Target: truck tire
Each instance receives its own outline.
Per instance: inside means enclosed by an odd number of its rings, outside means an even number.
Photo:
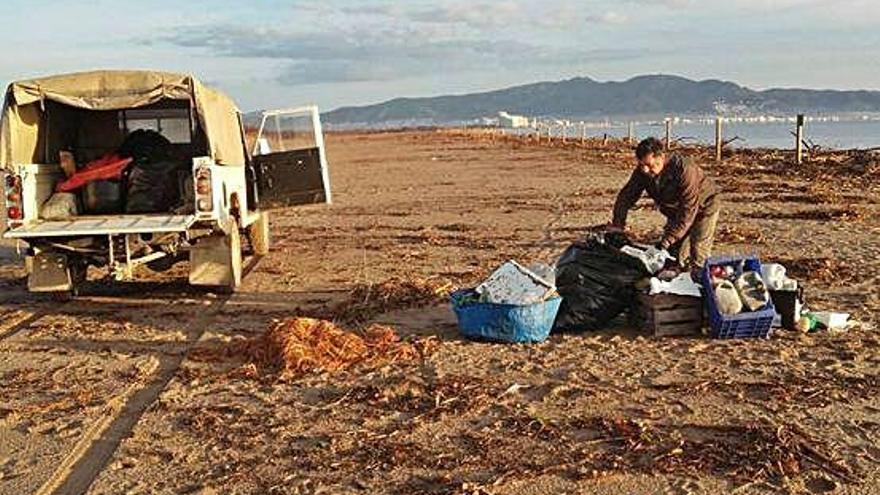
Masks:
[[[161,273],[170,270],[176,264],[183,261],[183,257],[178,253],[174,254],[169,254],[162,258],[146,263],[146,266],[152,271]]]
[[[69,290],[67,291],[54,291],[49,293],[52,301],[59,303],[65,303],[69,302],[73,300],[75,296],[74,290]]]
[[[259,256],[264,256],[269,254],[271,240],[269,224],[270,224],[269,213],[265,211],[258,212],[258,219],[247,227],[247,234],[248,240],[254,255]]]

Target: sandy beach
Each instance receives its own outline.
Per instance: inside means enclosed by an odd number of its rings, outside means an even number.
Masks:
[[[690,150],[725,192],[715,253],[757,253],[763,261],[782,261],[804,285],[811,309],[845,311],[861,324],[845,332],[805,334],[781,331],[766,341],[718,341],[707,338],[656,338],[636,330],[623,318],[601,332],[556,335],[536,346],[469,342],[459,336],[454,316],[441,291],[410,301],[382,292],[407,283],[428,287],[469,287],[506,260],[551,262],[590,226],[609,222],[614,198],[632,168],[631,150],[621,143],[537,142],[479,131],[423,131],[327,134],[334,204],[272,211],[273,250],[266,258],[247,258],[243,288],[230,296],[187,287],[184,265],[158,275],[145,270],[137,283],[110,284],[94,269],[81,297],[64,305],[27,292],[24,268],[13,244],[0,245],[0,494],[59,493],[545,494],[880,493],[880,336],[874,328],[880,316],[880,158],[867,155],[817,157],[798,169],[783,152],[741,150],[722,164],[712,163],[709,149]],[[432,343],[424,358],[288,377],[256,362],[236,344],[255,341],[277,321],[291,316],[333,319],[353,331],[375,323],[392,327],[406,340]],[[659,235],[664,220],[645,200],[630,217],[633,235],[648,240]]]

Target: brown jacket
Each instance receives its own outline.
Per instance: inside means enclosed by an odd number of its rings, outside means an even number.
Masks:
[[[656,180],[636,169],[625,186],[618,194],[613,213],[613,226],[625,227],[628,212],[642,195],[646,191],[663,215],[668,218],[660,244],[661,248],[668,248],[683,238],[687,233],[701,209],[708,213],[714,212],[718,205],[717,199],[718,191],[714,181],[703,172],[691,159],[675,154],[670,157],[663,171]]]

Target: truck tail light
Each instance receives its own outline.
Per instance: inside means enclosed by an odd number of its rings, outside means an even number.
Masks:
[[[210,212],[213,208],[213,201],[211,175],[210,169],[206,168],[201,168],[196,171],[195,176],[196,208],[201,212]]]
[[[21,185],[21,180],[19,176],[10,174],[5,176],[5,183],[7,190],[12,190],[19,189],[20,191]]]
[[[206,179],[198,179],[196,188],[198,195],[205,195],[210,194],[211,188],[210,181]]]
[[[23,220],[22,193],[22,184],[21,179],[18,175],[8,174],[4,178],[5,192],[6,215],[9,220],[14,220],[18,221]]]

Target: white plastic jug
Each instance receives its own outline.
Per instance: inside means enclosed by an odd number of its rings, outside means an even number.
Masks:
[[[743,303],[735,286],[730,281],[722,280],[715,287],[715,296],[719,312],[723,315],[728,316],[739,314],[743,308]]]
[[[782,290],[787,281],[786,269],[783,265],[774,263],[769,263],[761,265],[761,275],[764,281],[770,290]]]
[[[766,306],[770,300],[770,295],[764,282],[760,274],[753,271],[749,271],[742,274],[735,282],[735,286],[745,307],[750,311],[757,311]]]

